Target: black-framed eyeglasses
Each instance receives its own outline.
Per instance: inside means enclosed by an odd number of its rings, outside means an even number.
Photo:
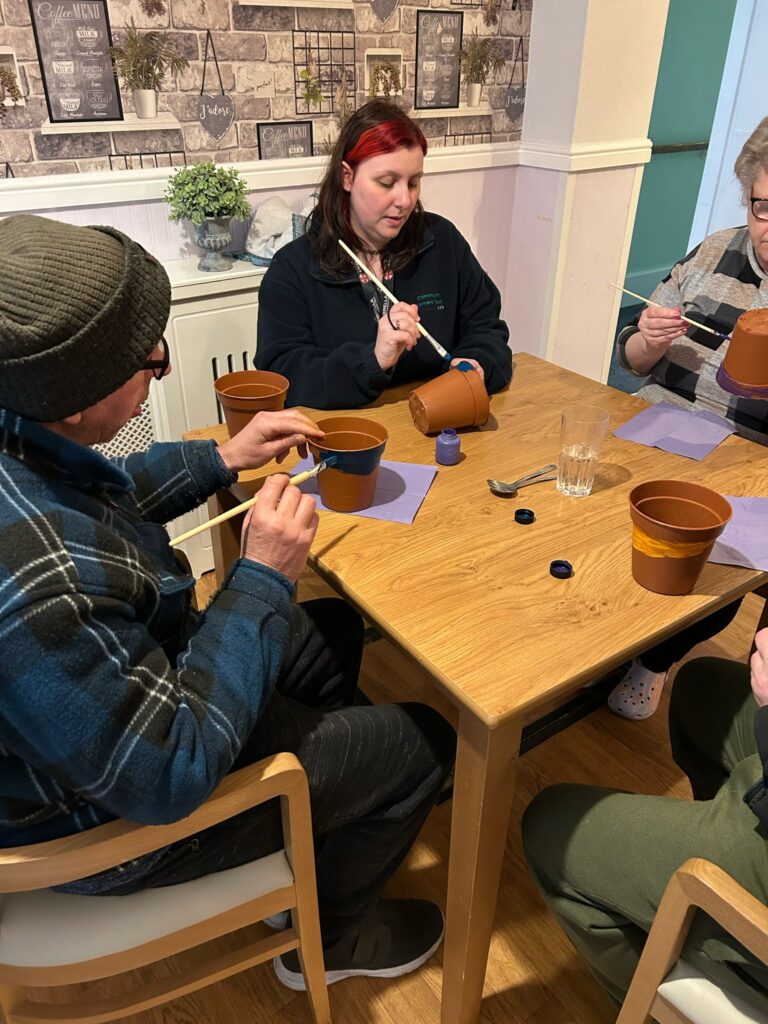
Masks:
[[[750,205],[753,216],[758,220],[763,221],[768,221],[768,199],[764,198],[759,198],[754,196],[750,196]]]
[[[161,359],[150,359],[143,365],[142,370],[147,371],[151,371],[155,380],[160,380],[167,372],[170,362],[170,357],[168,345],[166,340],[163,336],[158,344],[162,347],[163,355]]]

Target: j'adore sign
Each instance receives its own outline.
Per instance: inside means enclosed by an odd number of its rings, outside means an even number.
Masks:
[[[30,0],[29,7],[51,123],[82,121],[123,120],[118,86],[108,52],[111,39],[106,0]]]
[[[455,107],[459,106],[460,60],[463,26],[463,13],[428,10],[417,10],[417,17],[415,108],[420,109],[434,109]]]
[[[209,93],[203,93],[197,97],[197,115],[201,124],[216,141],[220,140],[232,124],[235,114],[235,102],[232,96],[226,93],[213,94]]]

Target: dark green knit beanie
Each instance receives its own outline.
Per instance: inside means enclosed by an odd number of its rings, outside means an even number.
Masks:
[[[111,227],[79,227],[31,215],[17,215],[0,220],[0,405],[35,421],[55,421],[86,409],[116,390],[140,369],[164,333],[170,309],[170,284],[164,268],[135,241]]]

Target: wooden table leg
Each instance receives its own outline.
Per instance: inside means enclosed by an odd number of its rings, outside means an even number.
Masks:
[[[212,528],[211,535],[215,574],[218,587],[222,584],[231,564],[240,554],[240,537],[243,519],[243,515],[238,515]],[[239,503],[229,490],[223,489],[216,492],[208,498],[208,512],[209,518],[214,518]]]
[[[522,724],[514,721],[492,730],[466,709],[462,709],[459,726],[459,738],[453,798],[441,1015],[442,1024],[476,1024],[479,1014],[514,786],[514,770],[518,754]]]

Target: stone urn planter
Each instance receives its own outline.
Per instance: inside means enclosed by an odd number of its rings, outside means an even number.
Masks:
[[[178,168],[169,179],[164,198],[171,207],[170,219],[191,221],[196,230],[196,243],[207,252],[197,264],[200,271],[219,272],[231,270],[234,264],[232,257],[223,255],[222,250],[231,243],[230,223],[232,219],[246,220],[252,212],[247,200],[247,182],[235,167],[217,167],[211,160],[201,163]]]
[[[222,250],[231,243],[232,239],[230,227],[231,217],[206,217],[201,225],[196,227],[196,244],[207,251],[198,263],[198,270],[213,272],[230,271],[234,263],[232,256],[222,254]]]

